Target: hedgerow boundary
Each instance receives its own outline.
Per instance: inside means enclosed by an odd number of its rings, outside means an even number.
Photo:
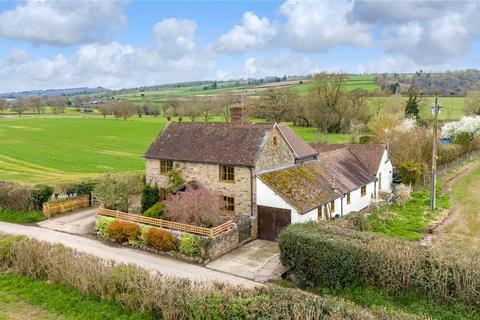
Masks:
[[[458,302],[477,307],[480,302],[480,255],[451,252],[446,253],[430,248],[425,247],[416,242],[389,238],[373,234],[346,229],[327,224],[308,223],[288,226],[280,235],[279,240],[282,264],[291,269],[302,287],[323,285],[333,288],[342,288],[353,284],[373,286],[391,292],[400,291],[404,292],[413,291],[423,294],[440,303],[453,303]]]
[[[159,319],[370,319],[415,319],[415,317],[389,312],[379,308],[367,309],[347,301],[329,296],[319,296],[292,289],[286,289],[273,286],[262,286],[251,288],[234,287],[222,283],[204,282],[192,282],[188,280],[164,276],[157,273],[152,273],[133,265],[122,265],[85,254],[63,246],[15,236],[0,235],[0,269],[10,273],[48,281],[52,283],[72,286],[84,294],[95,296],[115,302],[127,309],[148,313]]]

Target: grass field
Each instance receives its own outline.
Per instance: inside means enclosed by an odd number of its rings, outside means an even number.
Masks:
[[[104,119],[99,116],[89,116],[85,117],[40,117],[0,119],[0,180],[19,181],[29,183],[55,183],[81,180],[95,177],[102,173],[130,171],[142,172],[144,168],[143,154],[154,139],[166,124],[166,119],[161,117],[155,118],[151,117],[133,118],[126,120]],[[349,142],[350,135],[317,135],[317,130],[313,128],[293,127],[298,134],[308,141]],[[220,121],[220,117],[212,120]]]
[[[25,212],[15,210],[7,209],[0,209],[0,221],[4,221],[5,222],[22,224],[31,223],[37,222],[45,219],[45,218],[42,213],[37,211]]]
[[[43,281],[30,279],[30,278],[2,273],[0,273],[0,320],[23,320],[27,319],[58,320],[140,320],[154,319],[148,315],[137,313],[128,312],[124,310],[118,305],[91,297],[84,296],[74,289],[67,286],[49,284]]]

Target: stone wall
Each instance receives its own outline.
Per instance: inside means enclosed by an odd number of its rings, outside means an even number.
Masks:
[[[237,226],[217,236],[212,238],[212,243],[207,251],[206,255],[208,256],[209,260],[213,260],[235,249],[239,246],[239,230]]]
[[[250,168],[244,167],[234,167],[235,182],[224,182],[219,180],[219,165],[187,162],[174,162],[174,168],[179,171],[185,181],[197,180],[203,184],[208,188],[217,192],[225,196],[235,197],[235,215],[250,216],[252,211],[252,204],[251,197],[255,195],[255,190],[251,190],[252,180]],[[146,159],[146,174],[147,182],[155,183],[160,187],[167,188],[169,185],[168,176],[160,176],[159,160]],[[253,186],[255,189],[255,182]]]
[[[277,128],[272,129],[272,133],[266,142],[256,162],[256,172],[264,170],[283,166],[291,164],[294,164],[295,160],[294,155],[292,151],[282,136],[279,132]],[[278,141],[276,147],[274,144],[274,137]]]

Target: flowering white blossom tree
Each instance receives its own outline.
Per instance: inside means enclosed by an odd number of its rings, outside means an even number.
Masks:
[[[459,121],[451,122],[446,123],[442,128],[440,135],[442,139],[449,139],[463,133],[465,133],[472,137],[473,137],[480,133],[480,116],[476,115],[472,116],[466,116],[462,117]]]

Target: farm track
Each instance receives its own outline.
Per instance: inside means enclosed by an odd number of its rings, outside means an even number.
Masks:
[[[467,251],[476,251],[480,252],[480,178],[480,160],[477,160],[464,168],[446,182],[443,188],[443,192],[450,193],[453,201],[453,206],[447,218],[433,230],[433,234],[427,238],[426,242],[430,242],[433,246],[445,249],[450,249],[450,248]]]

